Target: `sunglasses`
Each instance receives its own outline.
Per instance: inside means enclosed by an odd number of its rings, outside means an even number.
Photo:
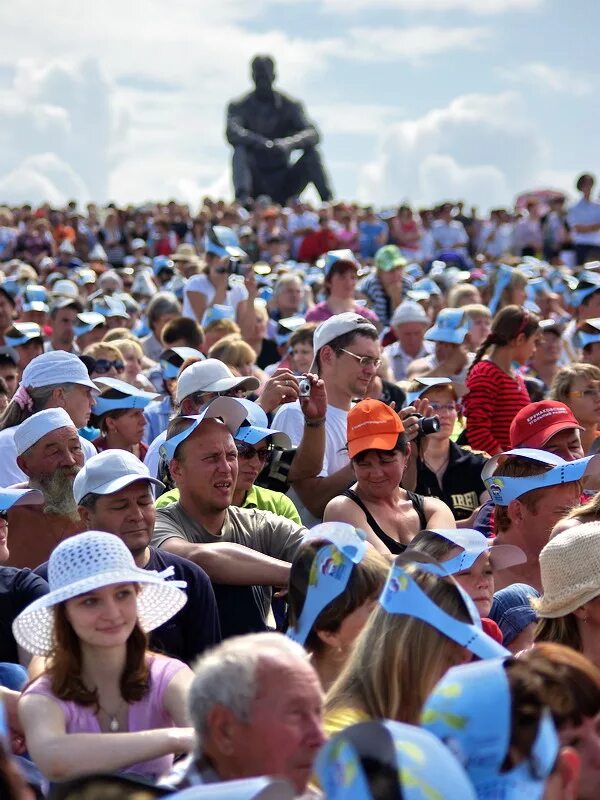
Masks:
[[[0,522],[7,524],[8,520],[8,511],[0,511]]]
[[[264,464],[270,457],[273,451],[273,446],[268,446],[257,449],[246,443],[236,442],[236,446],[239,458],[243,460],[250,460],[256,457]]]
[[[116,360],[102,359],[102,358],[96,360],[94,371],[98,373],[103,374],[107,373],[113,368],[120,373],[125,370],[125,363],[121,360]]]

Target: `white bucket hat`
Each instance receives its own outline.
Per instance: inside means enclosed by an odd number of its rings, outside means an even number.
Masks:
[[[172,567],[160,573],[136,567],[133,557],[121,539],[115,535],[96,531],[90,531],[69,538],[60,543],[51,554],[48,567],[49,594],[39,598],[23,610],[13,622],[13,635],[20,646],[34,655],[47,656],[52,652],[55,643],[53,634],[54,620],[53,607],[75,597],[113,584],[132,583],[140,584],[140,591],[137,597],[138,621],[144,631],[150,631],[160,626],[180,610],[187,601],[187,596],[182,590],[187,584],[183,581],[164,580],[173,572]]]
[[[549,541],[541,551],[539,559],[543,594],[538,598],[532,598],[531,603],[540,618],[557,618],[567,615],[591,600],[600,595],[600,522],[588,522],[563,531]]]

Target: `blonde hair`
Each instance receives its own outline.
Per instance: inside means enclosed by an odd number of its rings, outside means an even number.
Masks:
[[[479,303],[470,303],[462,306],[463,311],[470,321],[474,321],[478,319],[483,318],[491,320],[492,316],[490,309],[484,305]]]
[[[418,725],[421,709],[428,695],[448,669],[464,662],[463,648],[429,624],[412,616],[389,613],[380,605],[373,613],[355,643],[354,649],[341,674],[329,691],[326,700],[326,713],[349,707],[358,708],[372,718],[389,719]],[[448,614],[464,622],[471,621],[464,602],[456,586],[434,575],[408,567],[413,579],[432,601]]]
[[[220,360],[229,366],[238,369],[243,366],[249,364],[254,364],[256,361],[256,354],[253,348],[239,336],[239,334],[233,333],[222,338],[209,349],[208,357]]]
[[[104,354],[108,354],[108,358],[113,360],[117,359],[122,360],[123,356],[119,348],[114,343],[110,343],[103,341],[101,341],[87,346],[83,352],[83,355],[90,356],[94,358],[100,358],[104,356]]]
[[[138,338],[132,332],[130,329],[123,327],[118,327],[120,328],[109,329],[101,341],[108,342],[113,342],[124,339],[131,341],[138,342]]]
[[[123,355],[133,352],[138,359],[143,359],[144,355],[142,347],[137,340],[129,339],[117,339],[112,341],[112,344],[120,350]]]
[[[450,289],[448,295],[447,306],[450,308],[463,308],[468,304],[464,301],[468,298],[471,299],[475,293],[479,294],[477,288],[473,284],[465,283],[458,283]]]
[[[222,319],[216,319],[204,326],[204,334],[215,331],[223,331],[223,337],[234,333],[239,335],[241,334],[241,330],[239,326],[234,320],[224,318]]]
[[[565,403],[568,398],[574,382],[579,378],[596,381],[600,381],[600,369],[592,364],[582,363],[576,363],[561,368],[556,374],[552,382],[549,395],[550,399]]]
[[[523,272],[513,267],[509,283],[503,291],[498,304],[498,310],[513,303],[512,294],[515,289],[523,289],[527,287],[529,280],[528,276]],[[493,296],[497,280],[498,280],[499,271],[494,271],[490,277],[488,286],[491,298]]]

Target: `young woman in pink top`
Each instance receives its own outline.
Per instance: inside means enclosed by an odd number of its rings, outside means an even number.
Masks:
[[[64,540],[51,554],[48,570],[50,593],[31,604],[16,619],[12,627],[17,643],[30,653],[48,658],[46,671],[25,689],[17,707],[29,752],[41,772],[51,781],[63,781],[89,772],[128,773],[154,780],[171,768],[175,754],[191,751],[194,737],[187,718],[187,694],[193,675],[187,664],[148,651],[146,633],[170,619],[187,601],[180,582],[165,580],[166,575],[138,568],[125,544],[116,535],[91,531]]]

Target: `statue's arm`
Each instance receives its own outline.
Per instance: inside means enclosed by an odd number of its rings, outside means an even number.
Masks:
[[[226,137],[228,142],[233,146],[244,145],[254,148],[263,147],[266,141],[265,137],[249,129],[244,126],[240,108],[238,104],[231,103],[228,107],[227,112]]]
[[[303,105],[298,102],[294,102],[291,111],[291,123],[290,128],[295,129],[296,132],[278,141],[289,151],[298,149],[301,150],[316,146],[320,140],[320,135],[316,127],[306,115]]]

